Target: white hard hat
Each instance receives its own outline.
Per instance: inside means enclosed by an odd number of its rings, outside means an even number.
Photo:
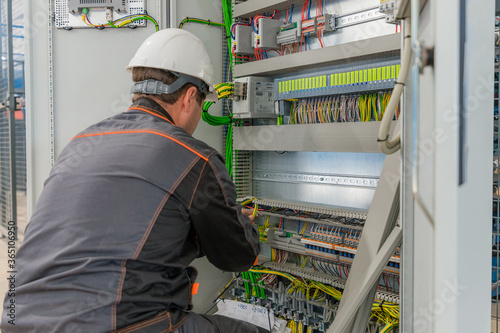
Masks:
[[[208,86],[207,101],[217,101],[217,95],[214,88],[214,71],[208,54],[204,45],[199,38],[187,31],[173,28],[158,31],[147,38],[139,48],[126,68],[130,73],[134,67],[145,67],[162,69],[177,74],[182,74],[196,78],[202,81]]]

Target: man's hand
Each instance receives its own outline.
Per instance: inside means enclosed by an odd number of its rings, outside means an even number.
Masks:
[[[250,220],[253,223],[251,224],[255,223],[252,221],[254,221],[253,210],[246,209],[242,209],[242,213],[247,216],[248,216]]]

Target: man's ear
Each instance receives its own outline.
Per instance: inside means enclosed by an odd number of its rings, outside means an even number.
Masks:
[[[190,102],[192,103],[193,102],[197,103],[196,98],[196,94],[198,93],[198,89],[195,87],[191,87],[193,86],[189,87],[184,95],[183,100],[183,111],[188,111],[188,107]],[[193,100],[194,98],[194,102]]]

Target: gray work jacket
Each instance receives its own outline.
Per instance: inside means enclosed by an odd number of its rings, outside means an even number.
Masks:
[[[192,309],[191,297],[196,271],[190,264],[197,257],[205,255],[212,264],[225,271],[243,271],[252,266],[259,252],[258,232],[236,203],[236,192],[220,154],[175,125],[166,111],[151,99],[142,98],[132,105],[128,111],[99,122],[76,136],[62,151],[47,180],[26,231],[25,239],[18,252],[15,297],[5,296],[1,328],[3,332],[93,332],[171,332],[182,324],[186,313]],[[11,298],[15,300],[15,325],[10,324],[9,309]]]

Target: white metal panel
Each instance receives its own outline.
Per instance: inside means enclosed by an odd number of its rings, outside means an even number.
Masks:
[[[406,206],[404,206],[403,215],[404,231],[409,236],[405,238],[403,244],[403,273],[402,277],[403,291],[402,299],[403,305],[402,332],[431,332],[433,319],[429,321],[428,306],[433,297],[434,278],[432,269],[434,261],[435,249],[433,238],[433,228],[418,205],[415,204],[411,213],[412,222],[407,221]],[[438,131],[434,133],[434,94],[435,90],[434,73],[432,67],[426,67],[420,81],[419,118],[421,122],[420,130],[419,158],[419,191],[423,200],[432,213],[434,213],[433,191],[435,182],[434,163],[436,145],[440,143],[441,137]],[[435,16],[429,2],[421,14],[420,25],[421,29],[419,33],[422,44],[428,47],[434,46],[434,32]],[[409,124],[410,132],[406,134],[404,143],[406,164],[404,168],[411,178],[412,167],[411,154],[411,134],[412,120],[411,116],[412,100],[412,83],[410,78],[407,83],[407,94],[406,108],[408,112],[405,119]],[[407,184],[407,194],[411,197],[410,201],[413,205],[412,190],[412,179],[410,178]],[[405,274],[408,268],[411,275]],[[412,236],[412,242],[406,241]],[[406,283],[411,290],[407,290]]]
[[[491,220],[492,145],[493,67],[493,44],[494,18],[493,1],[482,2],[481,7],[467,0],[468,50],[466,54],[466,94],[469,98],[466,141],[467,155],[466,184],[459,186],[458,102],[459,98],[459,26],[465,23],[459,21],[459,0],[429,2],[421,17],[419,30],[423,46],[435,46],[435,67],[426,69],[420,79],[420,155],[421,159],[419,177],[420,192],[435,221],[434,228],[415,203],[414,230],[415,246],[414,250],[413,325],[404,325],[403,332],[490,332]]]
[[[27,154],[27,200],[28,216],[31,216],[32,210],[43,186],[43,183],[51,168],[50,157],[49,117],[48,114],[48,43],[48,22],[50,15],[46,2],[24,0],[25,14],[25,40],[26,60],[25,64],[26,80],[26,88]]]
[[[467,50],[465,54],[466,106],[466,182],[458,188],[458,212],[459,216],[457,236],[458,240],[456,255],[458,259],[457,276],[457,332],[491,332],[491,255],[492,169],[491,164],[493,148],[493,132],[487,129],[494,128],[492,115],[493,106],[494,39],[492,35],[494,28],[494,1],[481,1],[481,7],[473,1],[466,1],[467,19]],[[471,250],[463,244],[473,244]],[[472,316],[473,320],[468,320],[467,316]],[[473,271],[469,263],[473,263]]]

